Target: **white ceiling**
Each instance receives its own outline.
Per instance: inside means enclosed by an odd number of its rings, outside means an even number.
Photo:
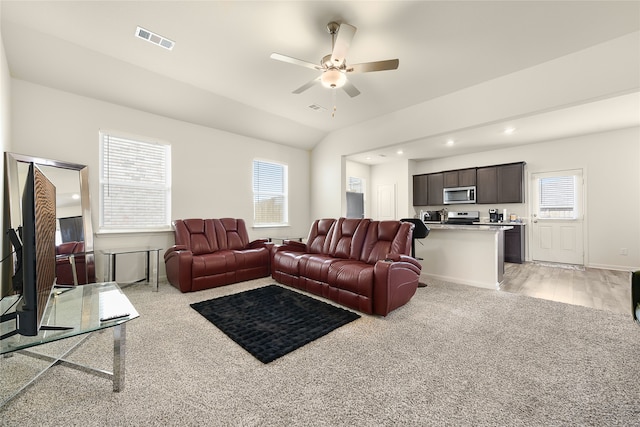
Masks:
[[[3,41],[12,77],[194,123],[309,150],[331,132],[540,64],[640,30],[640,1],[495,2],[477,1],[158,1],[2,1],[1,21]],[[428,141],[364,153],[351,159],[373,164],[391,158],[400,147],[409,158],[423,158],[428,145],[430,158],[496,148],[496,130],[511,124],[519,129],[508,138],[511,143],[524,143],[640,124],[640,99],[637,92],[523,119],[515,123],[500,123],[441,136]],[[272,51],[315,63],[331,51],[331,39],[325,27],[331,20],[348,23],[358,28],[346,58],[349,64],[399,58],[399,70],[352,75],[349,80],[363,93],[351,99],[342,90],[335,93],[318,85],[297,96],[290,92],[319,75],[316,71],[269,59]],[[176,42],[171,52],[134,37],[138,25]],[[457,143],[452,147],[443,146],[443,138],[453,138]],[[326,111],[310,110],[312,103],[324,107]],[[336,117],[330,116],[335,104]]]

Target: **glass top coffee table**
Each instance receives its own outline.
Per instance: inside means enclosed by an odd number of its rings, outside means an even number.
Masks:
[[[124,389],[125,364],[126,323],[140,316],[136,310],[115,282],[82,285],[74,287],[54,288],[44,314],[42,325],[59,329],[41,329],[37,336],[26,336],[16,335],[0,340],[0,354],[3,359],[0,368],[3,383],[0,389],[0,406],[2,406],[29,386],[48,369],[56,365],[62,365],[101,377],[113,380],[113,392]],[[82,365],[65,359],[72,353],[94,332],[112,328],[113,332],[113,371],[111,372]],[[38,373],[24,384],[17,379],[13,380],[12,376],[23,367],[24,355],[45,362],[33,369]],[[100,309],[101,301],[103,305],[117,305],[122,314],[129,314],[109,320],[103,320],[105,311]],[[0,303],[1,313],[14,311],[19,296],[4,297]],[[16,329],[14,320],[0,324],[0,335],[5,335]],[[48,346],[45,351],[35,351],[34,348],[44,349]],[[58,344],[50,343],[67,340]],[[73,340],[73,336],[80,339]]]

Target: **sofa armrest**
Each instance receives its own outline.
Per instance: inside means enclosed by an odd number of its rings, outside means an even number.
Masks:
[[[387,254],[385,260],[385,261],[394,262],[407,262],[412,264],[417,268],[419,269],[418,275],[421,270],[421,264],[414,258],[410,256],[401,254],[393,253],[395,254]]]
[[[166,250],[164,254],[164,257],[165,263],[169,257],[173,256],[173,254],[177,252],[186,251],[187,249],[186,245],[173,245]]]
[[[191,291],[193,255],[191,251],[186,250],[186,247],[182,245],[174,245],[166,251],[164,256],[167,278],[170,283],[182,292],[187,292]]]
[[[417,290],[421,270],[421,266],[414,258],[405,255],[389,254],[385,260],[378,261],[374,266],[374,281],[373,300],[374,302],[373,313],[384,316],[393,310],[407,303],[413,296]]]
[[[285,240],[283,244],[274,246],[274,252],[278,251],[307,252],[307,247],[305,243],[293,240]]]
[[[271,249],[274,245],[274,243],[268,241],[268,239],[258,239],[249,243],[248,248],[251,249],[265,248],[269,249],[270,252],[272,250]]]

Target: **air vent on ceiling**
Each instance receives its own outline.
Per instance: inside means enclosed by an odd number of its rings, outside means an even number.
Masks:
[[[141,27],[137,27],[136,34],[137,37],[162,47],[171,51],[176,43],[164,37],[145,29]]]
[[[321,106],[317,104],[312,104],[307,107],[313,110],[321,112],[323,111],[327,111],[327,109],[326,108]]]

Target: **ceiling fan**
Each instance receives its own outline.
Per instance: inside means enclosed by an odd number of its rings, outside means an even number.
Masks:
[[[277,60],[317,70],[323,72],[320,76],[295,90],[291,93],[299,94],[308,89],[319,82],[327,88],[342,88],[351,98],[359,95],[360,91],[348,81],[347,74],[391,70],[397,69],[399,65],[399,60],[395,59],[348,65],[345,58],[349,47],[357,29],[350,24],[331,22],[327,26],[327,30],[332,38],[332,53],[327,55],[322,58],[319,65],[277,53],[272,53],[270,58]]]

